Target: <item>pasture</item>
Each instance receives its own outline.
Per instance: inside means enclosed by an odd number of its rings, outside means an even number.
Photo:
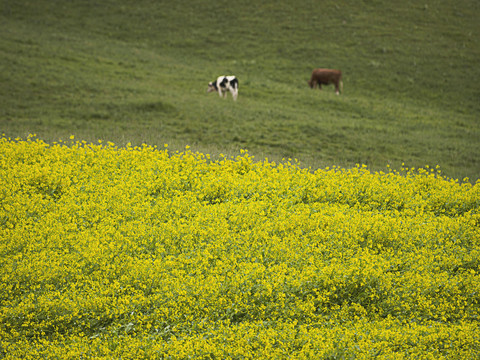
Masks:
[[[372,170],[402,167],[440,166],[445,175],[461,179],[468,177],[474,181],[480,177],[479,70],[476,64],[480,55],[477,20],[480,6],[474,1],[442,2],[422,4],[412,1],[358,3],[349,1],[300,2],[293,7],[289,1],[233,4],[225,1],[139,1],[134,3],[107,1],[100,3],[85,1],[65,4],[49,1],[24,2],[5,0],[0,10],[2,35],[1,40],[0,131],[10,137],[27,137],[31,132],[49,143],[73,135],[88,142],[111,141],[118,145],[133,144],[168,145],[181,151],[186,145],[213,156],[223,153],[234,155],[246,148],[258,160],[296,158],[306,167],[367,165]],[[309,89],[307,82],[314,67],[340,68],[344,75],[344,95],[335,98],[331,85],[320,92]],[[222,74],[235,74],[241,82],[237,105],[206,93],[207,83]]]

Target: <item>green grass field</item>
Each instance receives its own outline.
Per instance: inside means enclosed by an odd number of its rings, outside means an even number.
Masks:
[[[240,149],[247,149],[257,160],[297,158],[304,166],[318,168],[335,165],[347,167],[365,163],[371,170],[383,170],[388,165],[395,168],[439,165],[446,177],[480,179],[480,82],[479,3],[472,0],[424,2],[406,1],[379,2],[329,1],[268,1],[260,3],[252,1],[101,1],[19,1],[3,0],[0,10],[0,131],[10,137],[26,137],[31,133],[48,142],[74,137],[93,142],[102,139],[122,146],[128,143],[158,145],[168,143],[171,149],[184,149],[187,144],[193,149],[212,154],[238,154]],[[337,97],[331,85],[320,92],[309,89],[306,83],[314,67],[340,68],[344,74],[344,95]],[[222,74],[235,74],[240,80],[240,94],[237,104],[206,92],[207,83]]]

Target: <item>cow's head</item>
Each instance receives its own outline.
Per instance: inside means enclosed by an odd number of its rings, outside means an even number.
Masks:
[[[311,88],[315,87],[314,86],[314,83],[311,79],[310,81],[309,79],[308,84],[310,87]]]
[[[211,82],[208,84],[207,93],[215,91],[217,91],[214,84],[212,83],[214,82]]]

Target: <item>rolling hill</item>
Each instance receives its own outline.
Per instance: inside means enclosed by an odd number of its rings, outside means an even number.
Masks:
[[[2,36],[0,40],[0,131],[8,136],[26,138],[31,132],[49,143],[72,135],[91,143],[101,139],[123,146],[128,143],[158,145],[181,150],[188,144],[195,150],[213,154],[237,154],[240,149],[247,149],[258,159],[298,158],[303,166],[318,168],[334,165],[347,167],[365,163],[371,170],[406,167],[440,166],[446,176],[462,179],[468,177],[474,181],[480,177],[480,94],[478,60],[480,54],[478,17],[480,5],[473,1],[422,3],[411,1],[378,2],[328,1],[273,2],[181,1],[76,1],[67,3],[41,0],[34,2],[5,0],[0,10]],[[306,83],[314,67],[340,68],[344,75],[344,95],[336,97],[331,86],[321,92],[309,89]],[[237,104],[206,92],[207,83],[222,74],[234,74],[240,79],[240,95]]]

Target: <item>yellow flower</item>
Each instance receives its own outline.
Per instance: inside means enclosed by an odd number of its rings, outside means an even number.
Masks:
[[[60,142],[49,145],[33,137],[12,140],[0,137],[0,318],[0,345],[7,359],[52,357],[65,358],[179,358],[193,356],[200,358],[368,358],[377,353],[387,358],[476,358],[479,354],[479,295],[480,184],[463,184],[423,169],[372,173],[363,165],[348,170],[337,167],[316,170],[302,169],[292,159],[276,164],[266,161],[258,162],[243,149],[238,156],[213,161],[210,156],[190,151],[171,153],[147,145],[118,147],[112,143]]]

